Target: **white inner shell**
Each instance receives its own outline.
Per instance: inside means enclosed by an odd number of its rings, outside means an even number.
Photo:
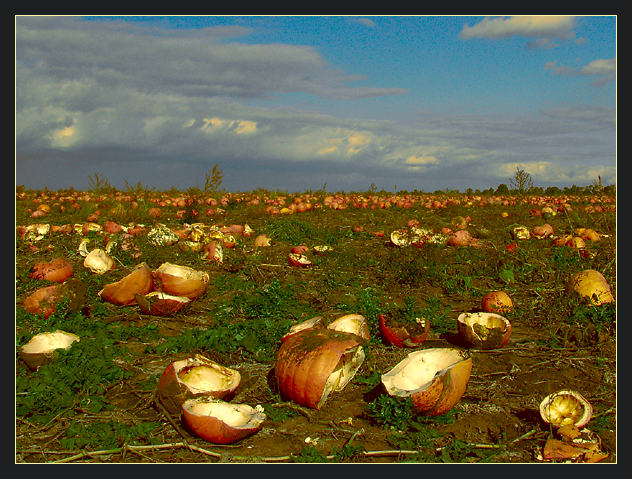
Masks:
[[[186,303],[190,301],[190,299],[184,296],[180,296],[170,295],[161,291],[154,291],[147,294],[146,298],[150,299],[154,297],[161,300],[172,300],[181,302]]]
[[[26,353],[46,353],[51,352],[57,349],[66,349],[74,342],[79,340],[79,338],[70,334],[62,332],[54,332],[50,333],[43,333],[35,336],[26,344],[22,347],[22,351]]]
[[[545,408],[545,413],[551,423],[558,425],[569,425],[574,424],[583,416],[585,411],[582,403],[570,394],[559,394],[551,399],[547,404]]]
[[[388,372],[382,375],[382,382],[389,394],[394,395],[405,396],[409,395],[413,392],[424,389],[439,375],[463,359],[462,355],[457,350],[446,350],[442,348],[432,348],[413,352]]]
[[[480,336],[473,327],[476,324],[486,327],[488,329],[495,329],[497,328],[504,332],[508,330],[507,322],[505,318],[494,313],[480,313],[463,313],[458,319],[471,329],[472,329],[473,334],[481,339],[486,339],[484,338],[480,338]]]
[[[234,375],[229,375],[213,367],[204,365],[195,366],[187,370],[182,373],[178,372],[178,379],[188,387],[193,393],[202,392],[223,390],[229,388],[234,379]]]
[[[349,314],[351,315],[346,315],[339,318],[328,325],[328,328],[338,331],[359,335],[365,321],[363,316],[355,314]]]
[[[357,346],[343,354],[343,355],[339,362],[336,370],[330,374],[324,387],[323,393],[317,405],[321,406],[332,391],[341,391],[353,377],[361,365],[365,358],[365,354],[363,349],[361,346]]]
[[[256,426],[262,422],[265,418],[262,406],[258,405],[254,408],[246,404],[234,404],[221,401],[206,401],[190,400],[185,403],[185,407],[192,413],[201,416],[208,416],[217,418],[226,424],[232,427]]]
[[[199,271],[189,267],[171,264],[172,263],[163,263],[156,271],[160,273],[163,273],[175,276],[184,279],[190,279],[197,280],[208,281],[208,273],[203,271]]]

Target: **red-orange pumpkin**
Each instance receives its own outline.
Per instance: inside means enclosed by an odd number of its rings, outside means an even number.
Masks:
[[[291,335],[283,341],[277,355],[274,370],[280,392],[284,399],[294,401],[301,405],[315,409],[320,409],[331,392],[342,390],[355,374],[364,360],[364,350],[359,336],[326,328],[308,328]]]
[[[48,262],[36,262],[31,269],[30,277],[34,279],[42,279],[58,283],[62,283],[73,276],[73,269],[71,264],[64,258],[56,258]]]

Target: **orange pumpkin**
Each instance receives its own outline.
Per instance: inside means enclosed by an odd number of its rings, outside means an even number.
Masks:
[[[454,348],[430,348],[413,351],[393,368],[381,376],[382,384],[389,395],[393,397],[411,397],[414,408],[418,413],[429,416],[441,415],[449,411],[458,403],[465,392],[469,381],[472,367],[472,357],[467,351]]]
[[[196,397],[211,397],[219,399],[226,399],[232,396],[241,382],[241,376],[239,371],[223,366],[199,354],[192,357],[172,362],[164,371],[158,385],[158,394],[164,406],[171,412],[175,414],[179,413],[182,405],[186,400]]]
[[[260,430],[266,417],[261,406],[252,407],[246,404],[236,404],[213,398],[201,397],[186,400],[182,406],[182,419],[189,430],[195,435],[209,442],[216,444],[231,444],[254,434]]]
[[[42,279],[58,283],[62,283],[73,276],[73,269],[71,264],[64,258],[56,258],[48,262],[36,262],[31,269],[30,277],[34,279]]]
[[[307,328],[285,338],[277,354],[274,371],[281,395],[287,400],[292,400],[301,405],[315,409],[320,409],[331,392],[342,390],[355,374],[364,360],[364,350],[359,336],[326,328]]]
[[[136,294],[145,295],[151,291],[153,284],[151,271],[146,263],[142,262],[134,267],[130,273],[116,282],[107,284],[99,293],[101,299],[116,305],[123,306],[136,304]]]

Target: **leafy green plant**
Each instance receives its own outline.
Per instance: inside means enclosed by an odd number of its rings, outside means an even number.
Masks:
[[[162,426],[158,423],[152,421],[129,424],[111,420],[84,424],[80,422],[71,422],[60,440],[60,444],[66,449],[70,450],[87,448],[92,449],[117,447],[126,444],[132,444],[142,442],[147,442],[151,443],[155,432]]]
[[[388,427],[393,429],[406,431],[410,428],[412,423],[415,421],[416,415],[413,410],[413,405],[411,397],[401,398],[397,398],[387,395],[382,394],[372,401],[367,404],[367,410],[368,416],[374,420],[379,425]]]
[[[319,463],[330,462],[326,454],[314,446],[312,445],[308,445],[303,447],[301,451],[298,455],[292,455],[291,458],[292,462],[301,463]]]
[[[29,417],[31,421],[45,423],[64,410],[78,407],[92,412],[97,412],[110,407],[104,395],[107,388],[120,381],[130,377],[130,373],[113,362],[124,354],[117,349],[110,347],[111,343],[103,336],[95,339],[83,337],[67,350],[58,350],[56,360],[39,368],[36,374],[30,374],[23,369],[18,370],[16,380],[16,415],[24,417]]]

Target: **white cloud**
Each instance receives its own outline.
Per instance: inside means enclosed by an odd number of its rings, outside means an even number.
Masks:
[[[598,87],[605,85],[616,78],[616,57],[609,59],[600,59],[594,60],[585,66],[580,68],[558,65],[556,61],[547,62],[543,68],[550,71],[553,75],[574,76],[578,76],[593,77],[592,85]]]
[[[498,39],[502,39],[514,36],[539,37],[565,39],[569,38],[573,36],[572,30],[575,25],[575,17],[571,16],[515,16],[511,17],[497,17],[493,18],[487,17],[479,23],[472,26],[466,25],[461,32],[461,38],[466,39],[479,38]]]

